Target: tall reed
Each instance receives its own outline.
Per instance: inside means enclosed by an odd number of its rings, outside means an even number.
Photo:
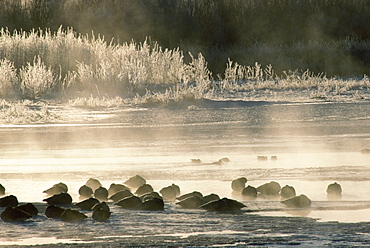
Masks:
[[[1,61],[0,59],[0,97],[5,98],[14,97],[19,93],[18,91],[20,87],[19,86],[19,82],[15,68],[13,63],[6,59],[2,59]]]
[[[3,28],[0,33],[0,97],[16,97],[33,99],[51,97],[111,97],[135,98],[137,103],[144,100],[164,102],[168,100],[177,101],[184,99],[198,99],[206,97],[213,97],[214,93],[220,92],[229,93],[240,91],[271,90],[297,90],[301,89],[335,91],[338,95],[345,91],[360,88],[365,89],[369,88],[367,76],[360,80],[351,81],[332,77],[327,78],[324,73],[316,73],[306,69],[276,71],[274,66],[270,64],[265,65],[255,62],[244,65],[231,59],[226,63],[224,73],[214,78],[205,57],[201,52],[195,56],[191,53],[185,55],[179,48],[171,49],[162,48],[159,44],[148,39],[140,44],[133,41],[120,44],[109,43],[100,35],[83,35],[75,33],[72,29],[60,29],[56,32],[52,32],[48,29],[28,32],[11,32]],[[316,47],[317,43],[310,46]]]
[[[53,33],[48,30],[34,30],[29,33],[16,31],[12,33],[5,29],[0,31],[0,58],[6,58],[7,63],[3,63],[2,70],[10,72],[16,72],[20,85],[16,86],[16,82],[7,80],[8,84],[19,88],[25,98],[35,98],[59,90],[65,93],[73,90],[81,93],[94,94],[116,94],[128,96],[145,91],[149,85],[161,85],[165,88],[169,85],[181,83],[186,84],[193,82],[200,87],[206,88],[210,81],[211,76],[204,58],[200,53],[197,57],[191,56],[191,60],[188,64],[184,62],[184,54],[178,48],[171,50],[162,48],[156,43],[150,44],[146,41],[142,43],[131,42],[120,45],[109,44],[100,36],[77,35],[72,29],[64,30],[60,29]]]

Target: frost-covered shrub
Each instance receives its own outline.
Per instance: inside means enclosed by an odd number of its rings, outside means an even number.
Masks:
[[[61,26],[56,32],[52,32],[49,30],[31,30],[30,32],[20,31],[9,32],[6,28],[1,28],[0,33],[0,58],[6,58],[14,63],[15,68],[19,69],[29,63],[33,63],[35,57],[40,57],[43,62],[54,71],[58,71],[61,69],[64,74],[70,71],[76,70],[77,62],[90,64],[93,56],[90,45],[90,40],[85,37],[78,35],[71,29],[64,30]]]
[[[104,96],[104,94],[126,96],[133,96],[137,93],[145,95],[146,89],[161,88],[162,92],[176,84],[195,85],[201,92],[210,87],[212,75],[207,67],[207,62],[200,52],[196,58],[190,55],[191,60],[188,64],[184,62],[183,52],[179,48],[171,49],[164,49],[156,43],[147,41],[140,43],[133,41],[116,45],[107,42],[100,36],[77,35],[72,29],[63,30],[61,27],[56,33],[49,30],[42,30],[26,32],[10,32],[3,28],[0,33],[0,58],[8,58],[19,72],[19,77],[22,82],[21,88],[23,96],[27,98],[34,98],[54,89],[54,81],[52,77],[52,72],[57,73],[60,77],[59,89],[63,90],[66,94],[95,94]]]
[[[0,97],[4,97],[5,98],[9,97],[13,97],[19,93],[19,82],[14,65],[13,63],[6,59],[2,59],[4,60],[0,60]]]
[[[136,93],[145,94],[147,89],[155,88],[164,91],[168,88],[178,84],[182,84],[186,86],[190,84],[194,85],[194,83],[201,92],[209,88],[212,76],[208,68],[204,57],[200,53],[196,59],[191,54],[191,63],[185,64],[183,53],[178,48],[173,50],[163,49],[157,44],[149,44],[146,42],[138,44],[134,42],[127,43],[117,46],[107,45],[101,40],[91,40],[92,51],[95,59],[93,64],[77,63],[77,75],[74,86],[80,90],[100,94],[113,92],[120,95],[131,96],[135,95]]]
[[[211,83],[212,75],[207,66],[207,63],[204,57],[201,53],[198,53],[198,58],[194,58],[192,54],[189,54],[191,58],[191,62],[186,66],[186,70],[185,72],[188,76],[188,81],[193,82],[195,82],[196,86],[200,88],[200,90],[205,90],[209,89]]]
[[[55,78],[51,69],[46,67],[44,63],[41,60],[39,56],[34,60],[33,64],[27,63],[27,66],[21,68],[20,72],[21,86],[21,91],[24,98],[34,99],[38,97],[46,95],[51,93],[56,83],[56,78]]]

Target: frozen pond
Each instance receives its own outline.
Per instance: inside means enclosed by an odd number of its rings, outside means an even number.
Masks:
[[[210,106],[194,110],[182,109],[104,109],[100,111],[82,110],[88,121],[52,124],[0,126],[0,183],[6,187],[7,193],[16,195],[21,202],[36,202],[42,207],[43,190],[61,181],[67,184],[74,201],[78,202],[78,189],[91,177],[99,179],[106,188],[112,183],[121,183],[133,175],[140,174],[158,191],[163,187],[175,183],[179,185],[183,194],[196,190],[204,194],[215,193],[242,201],[248,206],[243,212],[236,214],[221,214],[209,213],[199,210],[184,210],[169,202],[163,212],[127,211],[112,205],[112,217],[107,223],[96,223],[91,220],[81,224],[70,224],[44,219],[42,212],[39,219],[19,224],[0,223],[0,245],[50,244],[61,243],[79,245],[96,244],[147,245],[166,246],[173,244],[182,246],[229,245],[266,245],[276,247],[297,243],[305,247],[343,244],[348,246],[369,244],[370,202],[370,154],[361,154],[361,149],[370,148],[370,101],[357,102],[265,103],[226,104],[224,108]],[[230,186],[232,180],[242,176],[248,179],[247,183],[255,187],[273,180],[281,184],[294,186],[298,194],[306,194],[313,202],[311,211],[288,212],[278,200],[260,200],[248,202],[233,194]],[[326,186],[335,181],[341,184],[343,189],[342,200],[333,202],[327,200]],[[211,164],[224,156],[231,161],[220,165]],[[268,156],[267,161],[259,161],[256,156]],[[201,159],[202,163],[192,163],[190,159]],[[270,156],[277,156],[277,160],[271,160]]]

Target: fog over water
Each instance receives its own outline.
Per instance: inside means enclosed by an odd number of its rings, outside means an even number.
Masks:
[[[45,159],[63,161],[63,159],[81,159],[80,163],[85,164],[82,160],[92,158],[120,163],[123,170],[129,169],[124,162],[135,163],[138,157],[163,157],[150,163],[159,164],[171,163],[170,156],[174,157],[172,163],[187,163],[192,158],[199,158],[207,162],[213,162],[223,156],[249,157],[249,161],[240,161],[233,159],[234,163],[245,163],[236,168],[258,168],[262,165],[254,159],[258,155],[286,155],[286,159],[296,156],[308,157],[307,153],[320,154],[326,161],[309,166],[320,167],[346,165],[347,162],[340,159],[345,164],[338,164],[336,157],[346,153],[360,154],[360,150],[368,146],[369,128],[368,103],[358,104],[345,103],[285,104],[270,104],[248,107],[215,109],[211,108],[195,110],[169,109],[136,109],[98,113],[93,113],[96,119],[86,123],[51,124],[3,126],[0,131],[2,135],[2,161],[15,158],[20,161],[15,165],[25,165],[34,159]],[[306,159],[301,162],[285,168],[303,167],[301,164],[308,165]],[[367,165],[360,158],[352,166]],[[267,162],[273,167],[285,161]],[[337,153],[336,156],[325,158],[326,153]],[[311,161],[316,158],[312,154]],[[174,170],[177,166],[171,166]]]
[[[243,201],[247,205],[246,212],[251,211],[262,218],[274,218],[297,217],[297,213],[286,211],[278,200],[260,199],[256,201],[246,201],[231,191],[231,180],[243,176],[248,179],[247,185],[258,186],[273,180],[279,182],[281,186],[288,185],[294,186],[298,194],[306,194],[313,202],[311,211],[298,214],[324,222],[337,221],[344,223],[370,221],[370,197],[368,193],[370,179],[369,154],[361,154],[361,149],[369,148],[370,140],[369,101],[352,103],[313,102],[309,103],[261,103],[229,108],[169,109],[103,109],[99,111],[83,110],[85,121],[51,124],[19,125],[5,125],[0,127],[2,141],[0,145],[0,181],[7,189],[7,193],[16,195],[21,202],[41,202],[45,197],[43,190],[61,181],[67,184],[74,202],[79,202],[78,189],[91,177],[99,179],[106,188],[112,183],[122,183],[130,177],[140,173],[156,191],[173,183],[179,184],[182,194],[196,190],[205,194],[213,193]],[[242,227],[219,226],[217,230],[202,226],[199,219],[194,225],[198,231],[215,239],[222,237],[245,237],[245,230],[238,234]],[[129,238],[117,231],[126,221],[120,214],[127,214],[116,208],[112,210],[114,214],[110,223],[104,226],[102,233],[114,232],[112,240]],[[203,211],[187,212],[168,202],[164,211],[171,214],[161,221],[172,222],[173,214],[182,219],[191,218],[194,213],[200,218],[208,218]],[[342,200],[333,202],[328,200],[326,194],[327,185],[336,181],[341,184],[343,189]],[[35,225],[44,230],[37,236],[67,238],[75,232],[70,229],[68,235],[52,235],[48,230],[52,228],[50,223],[37,221]],[[177,238],[188,233],[196,234],[193,228],[183,226],[180,231],[161,230],[167,234]],[[137,239],[149,235],[154,235],[147,225],[136,232],[125,231]],[[150,215],[150,225],[164,225],[154,220],[158,214],[145,213],[146,218]],[[228,157],[230,162],[219,165],[211,164],[223,157]],[[228,215],[232,219],[226,220],[215,215],[218,222],[231,221],[236,216]],[[10,229],[9,224],[1,223],[5,235]],[[256,156],[268,156],[267,161],[259,161]],[[202,163],[192,163],[190,159],[201,159]],[[286,228],[284,219],[280,219],[281,228]],[[277,160],[272,160],[270,156],[277,156]],[[276,234],[265,234],[271,238]],[[310,228],[307,235],[313,235]],[[89,228],[84,223],[82,229]],[[78,240],[87,238],[81,235]]]

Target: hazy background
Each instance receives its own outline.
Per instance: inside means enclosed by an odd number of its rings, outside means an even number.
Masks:
[[[71,27],[79,34],[103,34],[106,40],[120,43],[134,40],[138,42],[143,41],[148,37],[162,46],[170,49],[178,47],[186,52],[190,51],[194,54],[201,52],[208,62],[209,68],[215,75],[224,71],[227,58],[244,65],[253,65],[256,61],[263,65],[272,64],[278,73],[284,70],[307,69],[317,73],[324,72],[329,76],[335,75],[352,77],[370,73],[370,42],[370,2],[366,0],[214,0],[201,1],[195,0],[42,0],[0,0],[0,27],[7,27],[10,31],[17,30],[46,29],[57,30],[60,26]]]

